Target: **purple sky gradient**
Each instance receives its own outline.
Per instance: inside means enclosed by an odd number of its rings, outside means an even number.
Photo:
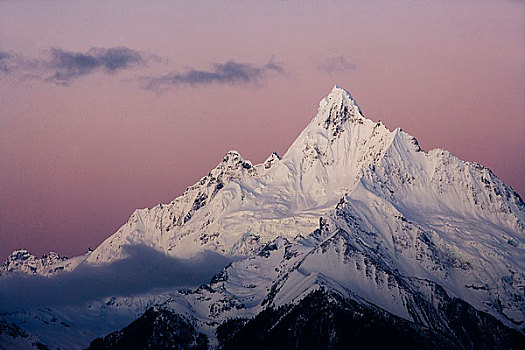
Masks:
[[[206,2],[175,4],[171,1],[144,2],[70,1],[0,1],[0,49],[25,64],[25,68],[3,74],[0,68],[0,261],[16,248],[25,248],[38,255],[53,250],[69,256],[83,253],[88,246],[95,247],[123,224],[134,209],[171,201],[212,169],[229,149],[236,149],[255,164],[262,161],[274,150],[282,154],[316,113],[318,101],[337,84],[353,93],[366,117],[384,122],[391,129],[399,126],[416,137],[424,149],[445,148],[462,159],[478,162],[490,168],[523,197],[525,190],[525,3],[516,1],[404,1],[273,2],[258,6],[258,2]],[[101,68],[71,80],[67,87],[33,77],[48,77],[51,69],[29,63],[47,62],[50,48],[85,53],[94,47],[107,49],[122,46],[138,51],[148,64],[128,67],[109,74]],[[265,69],[257,81],[236,84],[220,83],[169,86],[165,92],[142,89],[144,79],[198,70],[213,72],[213,65],[230,61],[261,69],[270,61],[283,68],[283,73]]]

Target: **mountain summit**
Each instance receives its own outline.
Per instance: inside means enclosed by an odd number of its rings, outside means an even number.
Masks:
[[[77,305],[44,312],[56,319],[67,319],[68,327],[58,328],[29,320],[35,312],[42,320],[47,318],[35,310],[25,310],[7,317],[5,321],[15,325],[30,324],[26,330],[48,345],[60,346],[60,340],[53,340],[57,333],[69,335],[69,347],[87,346],[88,335],[82,337],[78,331],[90,328],[90,336],[101,336],[144,314],[124,329],[93,342],[92,348],[125,347],[138,329],[147,329],[138,341],[151,345],[222,348],[245,348],[250,340],[259,337],[262,348],[295,348],[302,344],[327,348],[378,341],[372,331],[385,333],[385,343],[430,348],[513,347],[524,343],[525,301],[525,205],[519,195],[486,168],[476,163],[462,161],[443,150],[422,151],[415,138],[399,129],[390,132],[383,124],[366,118],[349,92],[336,86],[321,102],[316,115],[281,158],[273,152],[263,164],[254,165],[235,151],[228,152],[216,168],[170,203],[135,211],[125,224],[91,253],[73,259],[66,271],[72,274],[90,268],[100,270],[132,263],[131,247],[144,247],[167,258],[190,261],[210,252],[230,259],[231,265],[217,267],[217,273],[210,282],[190,291],[176,288],[143,291],[136,295],[94,301],[89,307],[98,323],[90,326]],[[168,332],[171,325],[188,330],[184,337]],[[316,319],[325,325],[318,329]]]
[[[231,255],[244,255],[256,250],[260,244],[276,238],[281,235],[291,238],[298,234],[306,235],[316,226],[319,217],[335,206],[343,195],[350,192],[362,176],[362,172],[385,153],[391,144],[397,131],[393,133],[380,123],[373,122],[363,117],[356,103],[348,92],[335,86],[331,93],[320,102],[318,113],[296,140],[282,158],[271,156],[264,166],[254,166],[236,151],[228,152],[221,163],[206,176],[171,203],[135,212],[128,223],[96,249],[88,260],[93,263],[114,261],[123,257],[121,246],[128,244],[143,244],[171,255],[189,257],[208,249]]]

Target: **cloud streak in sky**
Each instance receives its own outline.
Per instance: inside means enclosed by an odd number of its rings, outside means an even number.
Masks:
[[[47,50],[46,55],[35,59],[30,59],[12,52],[0,51],[0,74],[16,76],[22,80],[27,79],[33,79],[64,86],[68,86],[74,81],[84,76],[100,72],[111,75],[123,70],[127,70],[142,66],[147,66],[152,60],[158,61],[160,57],[153,55],[148,55],[126,47],[115,47],[111,48],[92,48],[86,52],[75,52],[54,48]],[[230,59],[226,63],[213,63],[210,70],[189,68],[184,71],[155,76],[146,76],[139,79],[141,87],[146,90],[163,91],[180,86],[204,86],[214,84],[225,84],[229,85],[246,84],[260,84],[270,72],[284,75],[284,69],[280,64],[270,61],[263,65],[256,65],[248,63],[240,63]]]
[[[198,85],[223,84],[235,85],[237,84],[260,83],[266,76],[269,72],[284,73],[283,66],[271,61],[262,66],[258,66],[247,63],[240,63],[230,60],[225,63],[213,63],[211,70],[200,70],[192,68],[180,73],[174,73],[168,74],[158,77],[146,77],[142,78],[142,87],[147,90],[152,90],[159,91],[183,85],[197,86]]]
[[[356,69],[356,64],[348,62],[344,56],[334,56],[336,57],[331,57],[327,59],[323,62],[318,64],[317,67],[318,70],[326,73],[330,73],[343,72]]]
[[[60,84],[67,84],[72,80],[84,75],[90,74],[99,71],[103,71],[108,74],[113,74],[120,70],[132,68],[141,65],[145,65],[146,61],[140,53],[131,49],[124,47],[117,47],[107,49],[93,48],[86,53],[69,52],[58,49],[51,49],[51,60],[49,63],[50,67],[54,70],[54,74],[45,80]]]
[[[67,86],[73,81],[81,77],[98,72],[103,72],[107,74],[113,74],[118,71],[146,65],[148,60],[143,53],[125,47],[115,47],[111,48],[92,48],[85,53],[65,51],[57,48],[50,48],[48,57],[35,59],[27,59],[19,55],[3,51],[0,51],[0,72],[7,74],[15,74],[22,78],[32,78],[60,85]]]
[[[13,65],[12,59],[12,55],[9,53],[4,51],[0,51],[0,72],[7,74],[11,72],[13,68],[12,63]]]

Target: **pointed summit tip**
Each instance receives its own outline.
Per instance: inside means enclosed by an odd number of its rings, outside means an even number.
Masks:
[[[330,93],[319,102],[319,107],[317,115],[314,118],[312,122],[315,125],[322,125],[326,130],[331,126],[335,127],[337,130],[333,132],[333,135],[339,135],[342,128],[342,124],[349,120],[353,122],[364,118],[361,110],[352,96],[348,91],[336,85],[335,85]]]
[[[351,94],[346,90],[342,88],[338,85],[335,85],[330,93],[324,98],[320,101],[319,106],[319,110],[323,109],[328,105],[335,105],[333,104],[342,105],[357,105]]]
[[[348,97],[352,100],[353,100],[353,98],[350,93],[350,92],[342,88],[339,85],[335,84],[329,96],[333,95],[338,94]]]

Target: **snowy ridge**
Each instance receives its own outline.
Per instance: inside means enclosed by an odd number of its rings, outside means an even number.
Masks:
[[[218,193],[230,182],[248,176],[256,176],[257,170],[250,162],[245,160],[237,151],[229,151],[218,165],[197,183],[187,189],[184,193],[169,204],[161,204],[151,209],[141,209],[134,212],[126,224],[99,246],[88,260],[91,263],[106,263],[125,257],[121,248],[125,245],[142,244],[169,254],[173,245],[173,240],[180,237],[175,237],[181,227],[187,224],[197,212],[215,198]],[[269,160],[271,163],[272,156]]]
[[[364,118],[350,94],[335,86],[330,95],[321,101],[318,113],[281,159],[273,153],[264,164],[254,166],[237,152],[230,151],[218,166],[182,195],[169,204],[136,211],[125,226],[95,250],[89,261],[108,262],[122,257],[122,246],[128,244],[144,244],[174,256],[191,256],[203,250],[214,250],[223,254],[242,255],[255,251],[257,247],[276,238],[279,234],[292,239],[297,233],[306,234],[315,228],[319,216],[324,215],[337,204],[340,198],[349,193],[362,181],[367,181],[372,185],[383,184],[383,188],[373,188],[383,197],[395,197],[398,203],[414,204],[417,208],[428,204],[435,212],[435,202],[445,214],[465,212],[466,216],[475,215],[482,209],[482,219],[488,218],[516,232],[523,232],[525,219],[523,201],[488,170],[473,163],[462,162],[445,151],[435,150],[428,153],[422,152],[414,138],[398,129],[391,132],[383,125]],[[396,188],[391,188],[386,184],[395,182]],[[395,196],[390,192],[398,189]]]
[[[89,262],[108,262],[122,257],[122,246],[128,244],[145,244],[175,256],[191,256],[203,250],[216,250],[223,254],[242,255],[255,251],[257,247],[276,238],[280,234],[295,236],[297,228],[304,235],[315,228],[318,218],[334,206],[342,195],[348,192],[358,181],[362,168],[371,164],[382,156],[392,141],[393,135],[381,124],[365,119],[349,93],[336,87],[329,96],[321,101],[317,115],[281,159],[274,152],[264,164],[253,166],[235,151],[229,152],[221,163],[204,178],[171,203],[135,212],[126,225],[94,251]]]
[[[229,151],[215,169],[170,203],[135,211],[128,221],[90,254],[76,259],[66,270],[74,271],[77,266],[96,266],[100,268],[125,259],[128,246],[144,246],[170,257],[191,258],[208,251],[239,258],[214,277],[211,282],[191,291],[164,291],[145,295],[115,298],[112,305],[121,305],[111,311],[103,306],[107,301],[93,303],[90,315],[111,321],[104,326],[82,321],[82,311],[65,308],[60,311],[33,311],[40,318],[79,319],[73,326],[50,331],[48,326],[42,327],[40,339],[48,341],[61,332],[68,335],[68,346],[85,347],[89,335],[80,336],[75,332],[82,327],[90,328],[89,336],[94,337],[116,329],[148,307],[154,305],[181,315],[197,325],[198,331],[208,335],[211,347],[218,346],[216,327],[230,318],[252,318],[269,308],[298,303],[314,291],[330,291],[350,300],[454,337],[459,337],[456,322],[447,310],[459,307],[489,314],[507,326],[523,332],[525,323],[525,205],[519,195],[486,168],[476,163],[462,161],[443,150],[422,151],[415,138],[399,129],[391,131],[381,124],[365,118],[352,96],[337,86],[320,102],[318,112],[282,157],[273,152],[263,164],[253,165],[235,151]],[[3,268],[46,275],[50,266],[64,266],[64,262],[44,263],[24,252],[19,252]],[[36,335],[39,331],[38,323],[22,312],[8,319],[12,323],[28,322]]]
[[[55,252],[48,253],[39,258],[31,254],[25,249],[13,251],[0,268],[0,277],[5,277],[14,274],[36,274],[46,276],[52,276],[63,271],[69,271],[77,267],[86,257],[77,257],[70,259],[60,256]]]

